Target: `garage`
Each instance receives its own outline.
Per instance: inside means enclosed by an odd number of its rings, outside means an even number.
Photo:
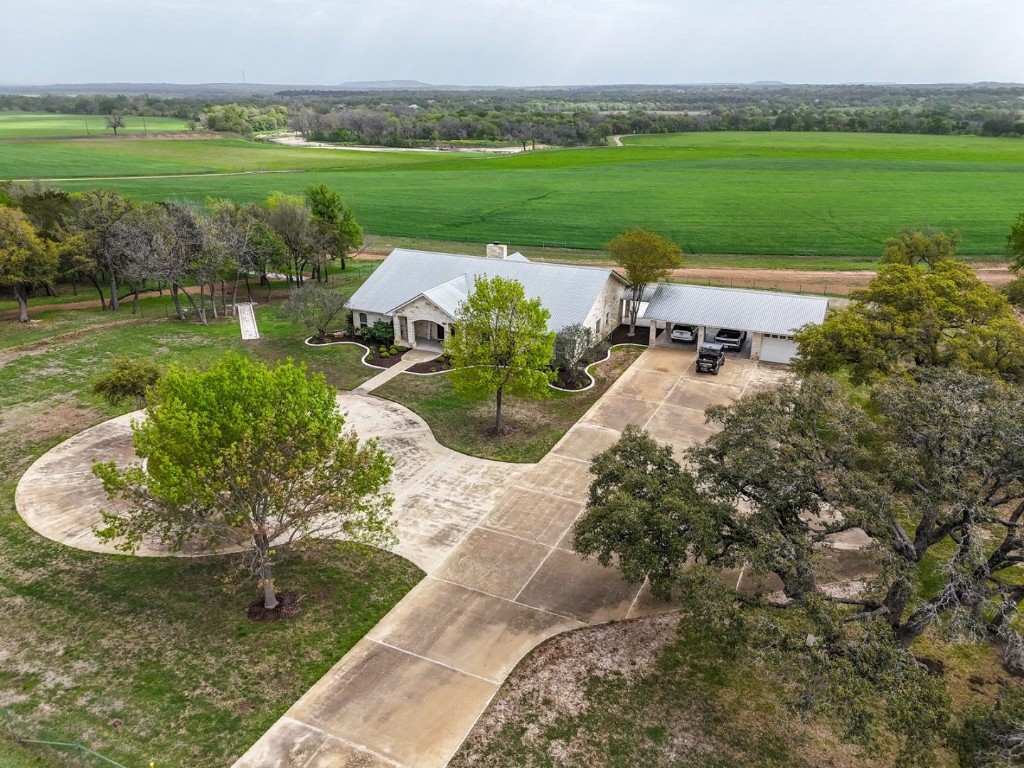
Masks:
[[[781,363],[786,364],[790,363],[792,359],[796,357],[798,350],[797,344],[792,337],[772,334],[763,334],[762,341],[760,359],[765,362]]]
[[[649,327],[650,344],[669,347],[675,346],[692,348],[704,341],[722,341],[719,334],[741,339],[739,348],[731,354],[756,361],[789,364],[799,352],[793,335],[802,327],[823,322],[828,306],[828,299],[823,297],[751,290],[659,283],[644,298],[648,300],[643,315]],[[686,325],[694,334],[683,343],[672,339],[672,328]]]

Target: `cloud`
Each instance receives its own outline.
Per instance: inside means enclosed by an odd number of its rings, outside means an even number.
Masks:
[[[244,69],[248,81],[327,85],[349,80],[412,78],[442,84],[542,84],[783,80],[790,82],[894,81],[933,82],[989,80],[1024,81],[1024,57],[1019,56],[1019,30],[1024,29],[1024,5],[1017,0],[632,0],[478,0],[474,4],[459,0],[361,0],[35,0],[0,0],[0,46],[4,51],[3,81],[32,83],[102,81],[173,82],[238,81]]]

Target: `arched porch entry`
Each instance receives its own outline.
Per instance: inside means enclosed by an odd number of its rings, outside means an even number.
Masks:
[[[447,334],[447,329],[445,325],[429,320],[417,320],[413,322],[414,338],[416,347],[439,347],[444,340]]]

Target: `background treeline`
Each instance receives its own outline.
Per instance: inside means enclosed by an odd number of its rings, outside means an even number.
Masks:
[[[766,84],[750,86],[613,86],[582,88],[461,90],[414,88],[402,90],[287,90],[259,96],[202,94],[183,97],[136,95],[0,95],[0,110],[78,114],[126,114],[178,117],[197,127],[247,134],[289,126],[315,139],[399,146],[415,146],[454,141],[541,143],[566,146],[604,143],[609,135],[724,130],[753,131],[823,131],[1024,136],[1024,85],[989,85],[904,86],[892,85],[798,86]]]
[[[104,310],[119,311],[122,300],[131,297],[135,314],[140,293],[150,288],[169,289],[178,319],[186,319],[186,304],[204,325],[209,314],[217,318],[218,294],[222,312],[235,303],[241,282],[249,302],[253,299],[249,276],[256,276],[269,291],[271,276],[283,276],[301,286],[306,274],[316,281],[326,280],[330,263],[338,259],[344,269],[347,255],[363,243],[362,231],[338,193],[321,184],[307,188],[303,197],[273,192],[264,202],[241,204],[226,200],[208,200],[205,205],[187,202],[138,203],[111,190],[94,190],[73,194],[41,185],[10,184],[0,187],[0,288],[10,289],[19,306],[19,321],[28,323],[27,300],[33,291],[52,293],[56,282],[69,282],[76,293],[79,283],[93,286]]]

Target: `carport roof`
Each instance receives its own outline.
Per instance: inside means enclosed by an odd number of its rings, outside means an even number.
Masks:
[[[665,283],[659,283],[644,314],[645,319],[698,325],[780,335],[791,335],[802,326],[809,324],[819,324],[823,321],[828,305],[828,298],[760,291],[721,288]]]

